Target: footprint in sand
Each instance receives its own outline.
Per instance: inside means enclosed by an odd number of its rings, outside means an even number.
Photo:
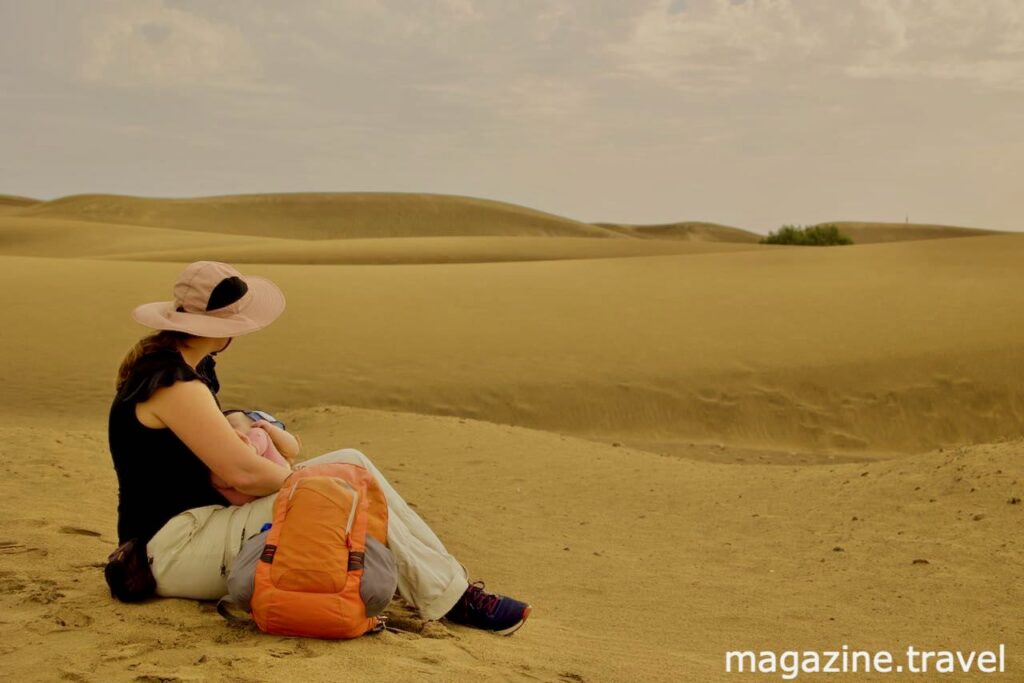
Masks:
[[[25,625],[26,629],[35,633],[45,634],[69,630],[88,628],[94,621],[92,617],[86,613],[69,607],[60,607],[48,611],[40,618]]]
[[[68,608],[63,608],[50,613],[47,616],[56,624],[61,628],[72,629],[85,628],[89,626],[94,622],[93,617],[81,611]]]
[[[34,584],[29,587],[26,591],[28,600],[41,604],[51,604],[65,597],[64,593],[58,590],[56,582],[46,579],[35,579]]]
[[[297,641],[293,643],[283,643],[269,648],[265,650],[265,655],[278,659],[285,659],[297,657],[308,658],[315,658],[321,655],[317,652],[304,641]]]
[[[6,594],[19,593],[23,591],[27,588],[28,584],[25,582],[28,580],[18,576],[12,572],[0,572],[0,593]]]
[[[0,554],[28,554],[40,556],[47,556],[49,552],[44,549],[28,546],[17,541],[9,540],[0,541]]]
[[[8,595],[18,595],[29,601],[44,604],[50,604],[65,597],[65,594],[58,590],[58,583],[52,580],[39,577],[34,578],[29,576],[21,575],[9,571],[0,573],[0,593]]]
[[[101,537],[101,532],[83,528],[68,526],[62,526],[59,530],[59,532],[65,534],[80,535],[92,537]]]
[[[148,643],[140,642],[130,643],[121,643],[113,647],[104,650],[101,659],[106,662],[113,661],[118,661],[138,657],[148,653],[160,649],[156,643]]]

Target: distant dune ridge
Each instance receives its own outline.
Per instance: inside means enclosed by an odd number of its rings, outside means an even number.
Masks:
[[[712,223],[589,224],[499,202],[438,195],[360,193],[250,196],[171,200],[93,195],[47,201],[0,196],[1,422],[0,537],[0,680],[319,680],[337,676],[339,660],[352,680],[388,680],[733,681],[723,668],[726,650],[961,648],[1007,647],[1009,680],[1024,669],[1019,607],[1024,601],[1024,546],[1015,541],[1024,522],[1024,234],[901,224],[839,223],[859,243],[827,250],[761,244],[754,233]],[[400,631],[345,643],[270,638],[223,623],[211,605],[165,599],[129,608],[111,601],[102,578],[102,563],[115,544],[117,486],[107,449],[106,422],[117,364],[146,330],[128,317],[135,304],[171,298],[171,285],[187,261],[224,260],[279,283],[289,302],[279,322],[238,340],[217,360],[224,407],[258,407],[278,414],[303,439],[303,458],[350,446],[366,452],[486,587],[531,600],[535,611],[525,628],[508,640],[442,623],[425,624],[398,601],[388,611]],[[900,675],[855,675],[858,682],[905,680]]]
[[[754,243],[758,242],[762,236],[755,233],[733,227],[713,223],[689,221],[676,223],[647,225],[633,225],[610,223],[595,223],[597,225],[611,229],[626,235],[650,239],[677,239],[695,241]]]
[[[0,195],[0,206],[15,210],[11,214],[29,219],[70,220],[232,234],[311,240],[402,237],[477,236],[639,237],[644,239],[755,243],[762,235],[739,228],[709,222],[693,221],[647,225],[615,223],[587,223],[500,201],[462,196],[418,193],[356,192],[348,193],[293,193],[217,196],[181,199],[148,198],[119,195],[92,194],[74,195],[47,201],[12,195]],[[834,223],[860,243],[992,234],[997,231],[938,225],[839,221]]]
[[[296,193],[207,197],[192,199],[156,199],[111,195],[77,195],[29,206],[20,215],[36,218],[57,218],[225,233],[300,239],[319,239],[491,235],[599,237],[613,236],[608,229],[515,205],[490,200],[444,195],[401,193]]]
[[[0,212],[28,207],[40,203],[40,200],[14,195],[0,194]]]
[[[852,238],[855,244],[962,237],[973,237],[987,235],[998,234],[1002,231],[952,226],[910,223],[876,223],[841,221],[832,221],[821,224],[834,224],[844,234]]]

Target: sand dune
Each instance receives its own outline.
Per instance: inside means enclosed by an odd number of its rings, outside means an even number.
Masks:
[[[471,417],[623,442],[663,442],[668,453],[685,443],[724,443],[741,447],[869,452],[916,451],[1014,435],[1024,414],[1024,357],[1016,331],[1024,328],[1024,235],[856,246],[829,250],[781,248],[699,254],[536,262],[311,268],[289,264],[250,267],[280,282],[290,301],[281,325],[238,345],[239,365],[288,362],[286,378],[232,377],[252,397],[288,407],[331,404]],[[7,410],[24,411],[21,395],[54,371],[88,393],[83,403],[97,405],[109,388],[95,381],[116,364],[126,340],[141,332],[124,314],[136,300],[164,298],[181,264],[12,257],[1,258],[4,308],[29,313],[7,323],[11,347],[5,347]],[[82,282],[91,284],[90,304],[66,312],[62,323],[104,329],[76,342],[82,353],[69,355],[43,315],[48,301],[82,301]],[[23,355],[37,352],[52,360],[42,369]]]
[[[737,228],[713,223],[691,221],[675,223],[650,225],[633,225],[610,223],[595,223],[597,225],[611,229],[626,235],[650,239],[675,239],[697,241],[755,243],[761,240],[762,235]]]
[[[0,680],[38,680],[42,660],[51,680],[233,680],[337,677],[339,656],[353,680],[385,677],[390,680],[723,681],[726,649],[933,648],[987,649],[1006,643],[1011,672],[1021,672],[1024,636],[1018,628],[1024,557],[1014,535],[1022,521],[1024,390],[1024,234],[998,234],[810,249],[687,239],[684,231],[634,239],[593,225],[611,239],[582,239],[573,224],[508,208],[438,202],[438,211],[506,217],[471,234],[469,218],[447,235],[443,215],[425,237],[410,217],[400,239],[364,238],[332,218],[338,203],[305,197],[269,200],[264,219],[256,200],[189,200],[164,206],[104,199],[90,220],[56,202],[17,205],[0,219],[0,303],[6,319],[0,342],[1,463]],[[341,644],[269,637],[224,624],[208,604],[168,599],[130,607],[109,599],[99,569],[114,540],[116,489],[104,432],[115,370],[125,350],[146,331],[127,316],[139,302],[166,298],[184,260],[227,258],[279,283],[289,299],[285,315],[265,332],[239,338],[218,362],[224,404],[271,409],[302,435],[307,457],[346,446],[369,453],[472,571],[492,588],[529,598],[537,609],[526,628],[508,640],[439,623],[425,625],[398,603],[391,611],[403,631]],[[220,210],[231,217],[214,227],[202,223]],[[372,227],[376,209],[372,200],[360,219]],[[295,234],[280,216],[298,210]]]
[[[50,219],[42,220],[9,215],[0,215],[0,252],[7,255],[67,258],[106,258],[134,252],[156,252],[191,249],[199,251],[234,245],[243,245],[254,238],[244,236],[104,223],[95,223],[79,220]],[[291,240],[268,238],[258,238],[269,253],[280,246],[289,244]]]
[[[616,236],[614,232],[596,226],[506,203],[469,197],[405,193],[362,193],[310,194],[296,193],[208,197],[189,199],[157,199],[111,195],[75,195],[27,207],[19,215],[35,218],[84,220],[221,233],[307,239],[320,239],[468,235],[579,236],[598,237]]]
[[[552,237],[441,237],[413,238],[399,239],[352,239],[319,241],[315,244],[295,241],[279,245],[245,244],[124,253],[110,256],[121,260],[187,262],[204,258],[238,263],[333,265],[370,265],[472,263],[614,258],[672,254],[699,254],[741,250],[743,246],[726,243],[682,243],[673,241],[593,240]]]
[[[586,239],[576,237],[478,236],[422,237],[360,239],[356,238],[318,240],[265,237],[72,220],[41,220],[19,216],[0,216],[0,248],[7,255],[72,258],[81,257],[141,261],[187,262],[205,259],[235,263],[330,264],[468,263],[605,258],[670,254],[694,254],[750,248],[746,245],[723,242],[688,242],[676,240]]]
[[[985,235],[999,234],[999,231],[962,227],[926,224],[861,222],[841,221],[830,223],[837,226],[841,232],[849,236],[857,244],[899,241],[936,239],[962,237],[973,237]]]
[[[17,206],[21,207],[30,206],[38,203],[41,201],[36,199],[17,195],[0,194],[0,205],[9,206]]]
[[[15,212],[40,202],[31,198],[14,195],[10,195],[0,194],[0,216]]]
[[[77,221],[235,235],[308,240],[359,239],[406,237],[607,237],[737,243],[757,243],[763,235],[734,227],[709,222],[691,221],[646,225],[615,223],[587,223],[504,202],[464,196],[414,193],[353,192],[345,193],[298,193],[216,196],[184,199],[150,198],[119,195],[76,195],[45,201],[11,195],[0,195],[0,214],[34,221],[33,225],[49,225]],[[869,243],[997,234],[997,231],[939,225],[842,221],[837,224],[858,243]]]

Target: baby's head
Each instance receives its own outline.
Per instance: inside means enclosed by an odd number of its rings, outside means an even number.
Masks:
[[[261,410],[252,409],[252,410],[233,409],[223,411],[223,413],[230,423],[235,429],[247,434],[252,428],[256,421],[263,421],[282,430],[286,429],[285,424],[269,413]]]
[[[243,434],[247,434],[252,428],[254,422],[244,411],[235,409],[223,411],[226,418],[236,432]]]

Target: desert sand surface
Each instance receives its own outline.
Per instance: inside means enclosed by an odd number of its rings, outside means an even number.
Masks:
[[[1006,645],[1008,681],[1024,676],[1024,551],[1018,543],[1024,517],[1024,348],[1024,235],[1001,233],[950,239],[901,240],[826,249],[641,237],[501,204],[496,224],[479,223],[494,207],[428,196],[422,235],[409,196],[396,197],[401,230],[365,236],[387,198],[374,194],[362,226],[348,232],[335,207],[319,216],[309,207],[292,222],[274,194],[263,217],[253,199],[115,201],[107,196],[79,214],[58,202],[14,201],[0,219],[0,299],[6,326],[0,338],[0,452],[5,476],[0,479],[0,679],[9,680],[137,681],[362,680],[721,681],[783,679],[725,673],[724,652],[739,649],[985,649]],[[513,638],[501,638],[442,622],[424,623],[397,601],[391,609],[398,631],[341,643],[279,638],[225,623],[208,603],[169,599],[128,606],[111,600],[102,577],[102,562],[115,545],[117,485],[106,443],[106,420],[120,357],[146,331],[127,315],[137,303],[171,298],[171,283],[189,260],[230,257],[282,286],[289,308],[271,328],[236,339],[217,364],[223,404],[275,412],[302,438],[306,457],[351,446],[368,454],[487,588],[530,600],[535,613]],[[837,680],[931,680],[918,675],[846,675]]]

